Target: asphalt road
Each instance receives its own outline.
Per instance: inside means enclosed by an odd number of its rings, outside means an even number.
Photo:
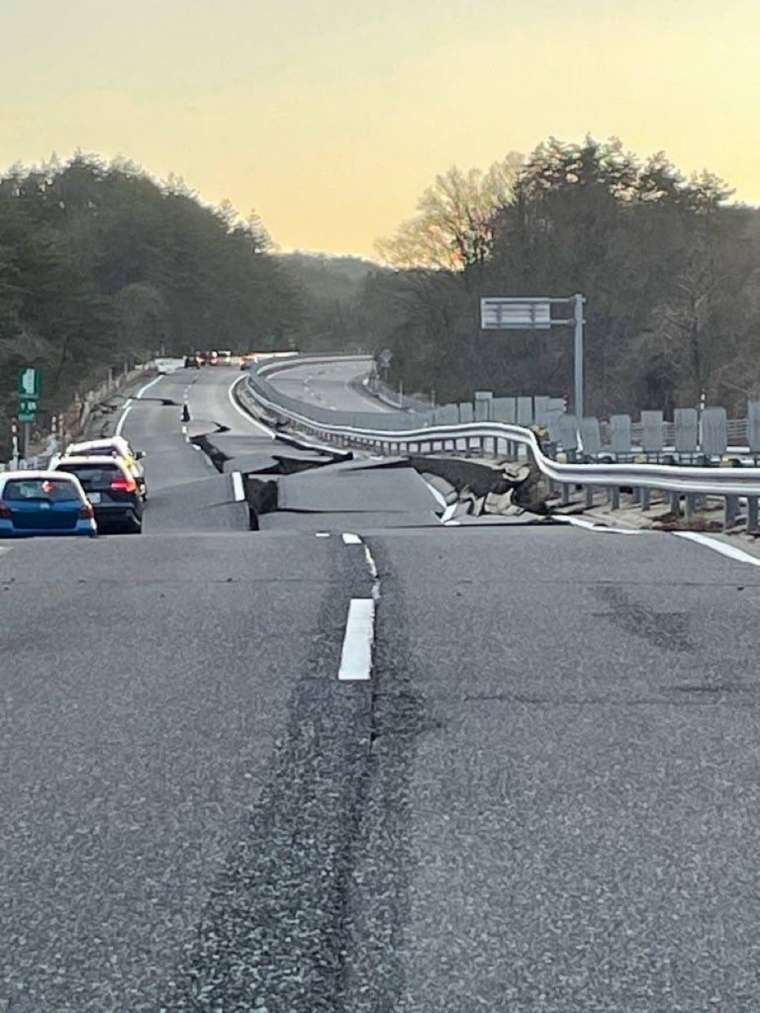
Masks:
[[[363,390],[360,383],[362,366],[354,361],[341,362],[321,362],[307,363],[294,367],[285,367],[280,371],[268,374],[267,379],[285,394],[311,404],[326,409],[359,412],[376,411],[383,412],[396,410]]]
[[[618,536],[563,526],[393,527],[385,510],[367,512],[359,541],[302,529],[283,512],[277,530],[246,531],[230,482],[184,439],[180,408],[149,401],[132,405],[123,430],[146,448],[150,494],[144,535],[16,543],[0,554],[2,729],[2,925],[0,1009],[14,1011],[215,1011],[427,1013],[450,1011],[755,1011],[759,1006],[756,856],[760,847],[760,754],[756,618],[760,601],[759,570],[664,533]],[[144,393],[188,402],[191,428],[230,426],[227,436],[244,438],[246,422],[229,403],[230,370],[207,370],[164,378]],[[337,680],[349,601],[377,597],[374,667],[366,683]],[[256,453],[271,453],[271,436],[250,426]],[[314,471],[322,498],[331,471]]]

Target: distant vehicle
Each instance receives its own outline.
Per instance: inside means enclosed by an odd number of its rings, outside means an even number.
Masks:
[[[69,456],[61,458],[55,466],[55,473],[64,472],[77,477],[94,509],[95,519],[100,531],[117,530],[129,533],[140,533],[142,528],[143,502],[137,482],[122,458],[104,455],[100,456]]]
[[[196,354],[185,356],[184,363],[184,368],[194,368],[198,369],[201,365],[201,360],[199,354]]]
[[[228,365],[232,364],[233,354],[231,350],[220,350],[218,353],[217,364],[222,365]]]
[[[23,537],[45,535],[85,535],[93,537],[98,533],[93,508],[76,476],[63,474],[56,471],[13,471],[0,474],[0,537]]]
[[[61,457],[87,457],[108,455],[121,458],[127,466],[137,483],[143,500],[147,500],[147,487],[144,468],[141,462],[144,458],[144,452],[133,448],[124,436],[114,436],[69,444],[66,448],[64,454],[51,459],[50,466],[54,468]]]

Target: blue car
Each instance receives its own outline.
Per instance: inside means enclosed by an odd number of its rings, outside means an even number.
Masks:
[[[48,535],[83,535],[94,537],[97,533],[94,510],[76,476],[54,471],[14,471],[0,473],[0,538]]]

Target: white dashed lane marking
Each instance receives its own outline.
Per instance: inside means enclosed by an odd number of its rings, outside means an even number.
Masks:
[[[342,649],[338,677],[339,681],[365,681],[370,678],[372,666],[372,650],[374,635],[375,599],[354,598],[350,603]]]
[[[375,617],[377,605],[380,599],[380,581],[376,564],[370,549],[360,536],[350,532],[343,532],[342,537],[344,544],[349,546],[358,545],[362,546],[366,563],[372,579],[371,598],[353,598],[350,603],[343,643],[338,677],[339,681],[366,681],[371,677],[375,629]]]
[[[235,471],[231,473],[231,477],[232,483],[234,500],[239,502],[245,498],[242,476],[240,472]]]

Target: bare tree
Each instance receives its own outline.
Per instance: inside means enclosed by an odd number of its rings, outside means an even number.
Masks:
[[[523,162],[522,156],[514,152],[494,164],[485,172],[475,168],[464,171],[455,166],[436,177],[435,183],[424,191],[418,202],[416,215],[401,224],[392,236],[378,241],[375,246],[383,259],[397,268],[424,268],[457,271],[483,265],[489,254],[493,237],[494,211],[510,199],[515,181]]]

